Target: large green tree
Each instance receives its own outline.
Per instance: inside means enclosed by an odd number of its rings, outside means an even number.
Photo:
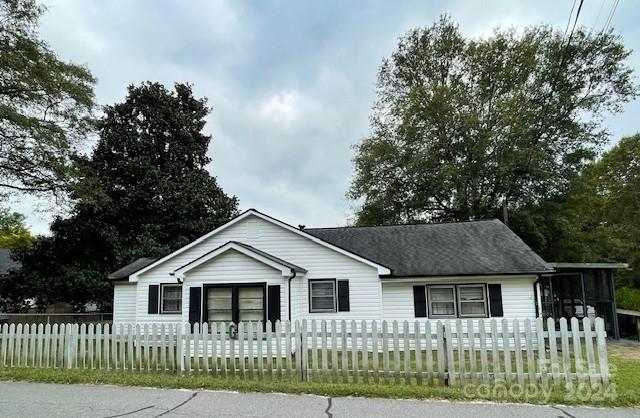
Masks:
[[[357,224],[371,224],[439,220],[462,220],[501,216],[504,208],[509,211],[563,194],[572,180],[609,138],[600,121],[604,113],[620,111],[623,103],[635,97],[637,89],[626,61],[630,52],[623,45],[621,39],[610,32],[596,34],[577,29],[568,45],[562,34],[545,25],[526,28],[520,31],[496,29],[490,37],[475,39],[465,38],[455,23],[444,17],[430,27],[411,30],[403,36],[391,57],[383,61],[378,74],[377,99],[371,119],[370,133],[355,148],[355,175],[348,194],[357,204]]]
[[[92,126],[91,113],[94,107],[93,87],[96,81],[86,67],[61,60],[38,35],[38,21],[45,9],[34,0],[0,0],[0,195],[18,191],[41,195],[64,196],[65,192],[79,174],[74,160]]]
[[[70,302],[80,310],[86,302],[97,302],[105,305],[111,302],[111,287],[106,278],[108,273],[142,256],[152,257],[165,255],[224,223],[237,213],[237,199],[226,195],[206,169],[211,161],[207,154],[211,137],[202,133],[209,110],[206,99],[195,98],[189,85],[177,83],[172,91],[157,83],[146,83],[139,86],[130,86],[125,102],[104,108],[105,113],[99,124],[99,141],[90,159],[85,162],[85,171],[91,174],[83,183],[83,187],[95,189],[90,198],[81,196],[68,218],[58,218],[51,224],[51,236],[39,238],[30,249],[18,253],[24,268],[8,279],[31,284],[27,292],[42,306],[54,302]]]
[[[4,208],[0,208],[0,248],[18,248],[28,246],[33,241],[33,237],[29,231],[25,223],[25,216],[17,212],[12,212]]]

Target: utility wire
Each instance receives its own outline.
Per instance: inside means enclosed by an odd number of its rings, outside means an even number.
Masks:
[[[620,0],[615,0],[606,21],[601,33],[602,33],[606,32],[608,28],[611,23],[616,11]]]
[[[592,32],[596,30],[595,29],[600,19],[601,14],[604,8],[604,6],[607,0],[602,0],[598,13],[592,27]]]

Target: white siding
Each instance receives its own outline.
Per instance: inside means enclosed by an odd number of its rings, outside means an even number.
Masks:
[[[204,284],[227,283],[265,283],[268,285],[281,285],[281,314],[286,317],[286,313],[288,308],[286,293],[286,280],[282,276],[280,271],[266,265],[234,250],[230,250],[223,254],[187,273],[183,285],[183,321],[187,323],[188,319],[189,305],[188,288],[192,286],[200,287]]]
[[[247,244],[309,270],[306,275],[300,275],[292,280],[292,319],[310,318],[323,319],[381,319],[380,286],[377,269],[318,244],[304,237],[256,217],[250,216],[158,266],[140,275],[137,290],[137,320],[141,322],[155,322],[180,321],[180,315],[148,315],[146,304],[149,284],[174,283],[176,279],[169,274],[176,269],[196,258],[230,241],[237,241]],[[350,312],[340,313],[310,314],[308,307],[308,279],[325,278],[348,279],[350,284]],[[200,282],[223,283],[232,283],[239,278],[229,276],[228,272],[219,271],[220,276],[200,276]],[[190,273],[187,273],[183,295],[183,320],[188,319],[188,292],[185,287],[189,285]],[[281,313],[283,319],[288,319],[287,296],[283,294]],[[288,278],[279,277],[283,286],[282,292],[286,292]],[[218,257],[207,263],[213,268],[222,259]],[[252,277],[249,281],[259,281]]]
[[[413,286],[431,284],[457,284],[474,283],[501,284],[503,308],[504,316],[499,318],[518,319],[527,319],[534,320],[536,316],[535,305],[534,283],[537,278],[536,276],[499,277],[473,278],[449,278],[445,280],[432,278],[421,280],[417,279],[411,282],[385,282],[382,286],[384,313],[383,320],[415,320],[413,297]]]
[[[136,318],[136,307],[137,285],[134,283],[116,283],[114,286],[113,324],[122,323],[134,323]]]

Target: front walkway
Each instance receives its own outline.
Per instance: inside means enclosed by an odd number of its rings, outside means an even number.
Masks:
[[[637,417],[640,413],[639,409],[604,409],[584,407],[565,407],[510,404],[472,403],[436,401],[392,400],[352,398],[331,398],[307,395],[266,394],[133,388],[106,386],[42,384],[18,382],[0,382],[0,417],[102,417],[106,418],[125,417],[209,417],[213,416],[236,417],[373,417],[463,417],[484,418],[507,417],[600,418]]]

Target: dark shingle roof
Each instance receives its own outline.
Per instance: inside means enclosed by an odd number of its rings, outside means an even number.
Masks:
[[[10,254],[10,250],[6,248],[0,248],[0,274],[4,274],[8,273],[10,269],[15,268],[19,268],[20,264],[12,259],[11,260]]]
[[[128,278],[132,274],[151,264],[158,259],[156,258],[148,258],[139,258],[133,262],[109,274],[108,277],[109,280],[123,280]]]
[[[541,258],[512,231],[499,220],[487,220],[470,222],[362,227],[312,228],[303,229],[308,233],[330,243],[390,268],[393,276],[445,276],[537,273],[554,271],[552,267]]]

